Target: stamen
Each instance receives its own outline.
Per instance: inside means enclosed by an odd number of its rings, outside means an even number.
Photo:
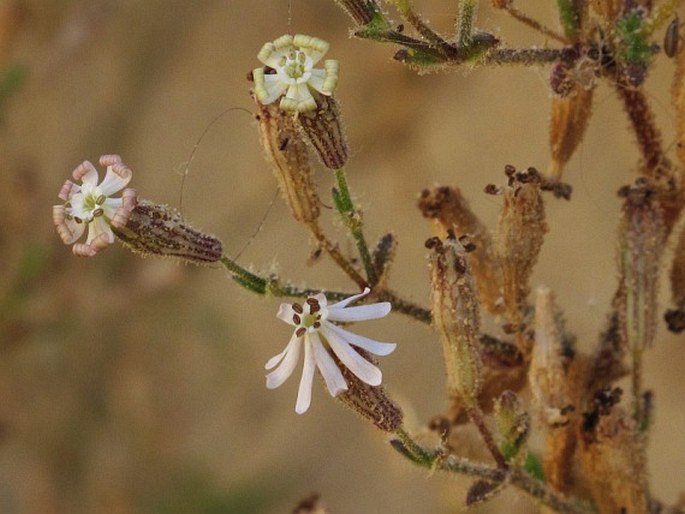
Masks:
[[[315,305],[311,305],[310,308],[310,313],[313,314],[320,311],[321,310],[321,306],[317,303]]]
[[[101,205],[105,202],[106,198],[106,196],[104,195],[100,195],[96,198],[95,202],[97,205]]]
[[[93,211],[93,217],[98,217],[103,215],[104,214],[104,210],[102,208],[98,208]]]
[[[297,337],[301,337],[306,333],[306,329],[303,327],[301,327],[297,329],[295,333]]]
[[[292,308],[296,313],[301,314],[303,313],[303,309],[301,305],[298,303],[294,303],[293,305],[292,303]]]
[[[301,317],[297,314],[294,314],[292,319],[295,324],[300,325],[302,320],[301,321]]]
[[[319,321],[317,321],[311,326],[316,329],[320,328],[321,324]]]
[[[310,298],[307,298],[306,303],[311,306],[317,305],[319,304],[318,300],[312,297],[308,297]]]

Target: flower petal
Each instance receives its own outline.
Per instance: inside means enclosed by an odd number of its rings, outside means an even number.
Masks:
[[[289,85],[288,82],[284,81],[280,75],[269,74],[265,74],[263,67],[253,70],[255,94],[259,102],[264,105],[267,105],[273,102],[285,93]]]
[[[297,325],[293,320],[293,316],[295,312],[291,304],[285,303],[281,303],[278,310],[277,314],[277,318],[293,326]]]
[[[85,223],[77,223],[72,217],[71,219],[66,216],[66,209],[64,205],[53,206],[53,222],[63,243],[68,245],[72,244],[81,237],[85,229]]]
[[[319,370],[324,379],[330,394],[334,397],[349,388],[339,368],[333,359],[323,345],[318,334],[319,333],[311,333],[310,338],[315,359]]]
[[[312,350],[310,341],[305,337],[305,351],[303,371],[298,390],[297,400],[295,409],[298,414],[302,414],[308,410],[311,402],[311,395],[313,378],[316,365],[315,359]]]
[[[328,329],[334,332],[342,339],[352,345],[363,349],[375,355],[382,356],[388,355],[396,349],[396,345],[397,344],[377,341],[361,336],[346,330],[331,323],[324,321]]]
[[[123,198],[107,198],[100,207],[104,210],[104,215],[107,219],[111,220],[118,209],[122,206],[123,202]]]
[[[93,240],[102,234],[105,234],[109,243],[114,243],[114,236],[112,231],[109,225],[103,216],[98,216],[92,220],[89,224],[89,229],[86,244],[89,245],[93,242]]]
[[[345,322],[352,321],[361,321],[381,318],[387,315],[391,309],[391,304],[388,302],[382,302],[354,307],[350,307],[343,309],[335,309],[331,306],[328,311],[328,320]]]
[[[329,306],[329,309],[344,308],[348,305],[365,296],[369,294],[371,290],[370,288],[366,287],[363,292],[349,297],[332,305]]]
[[[91,162],[87,161],[84,161],[75,168],[72,173],[72,177],[76,180],[88,185],[92,186],[96,186],[98,181],[98,175],[97,171]]]
[[[277,369],[266,375],[266,388],[271,389],[276,388],[283,384],[287,378],[291,375],[299,359],[301,343],[301,339],[297,337],[294,333],[284,351],[270,359],[265,366],[266,369],[271,369],[278,365]]]
[[[301,34],[296,34],[292,40],[292,44],[297,47],[306,55],[311,59],[311,66],[315,65],[328,50],[330,46],[328,42],[315,37]]]
[[[310,72],[310,77],[307,83],[322,94],[330,96],[336,88],[338,80],[338,61],[332,60],[326,60],[325,65],[326,69],[312,69]]]
[[[333,351],[347,368],[361,380],[370,385],[375,386],[380,385],[382,378],[382,373],[378,368],[364,358],[351,347],[349,343],[339,337],[337,333],[328,329],[329,325],[327,324],[321,327],[320,331],[325,337]]]
[[[282,98],[279,105],[281,109],[288,111],[306,112],[316,109],[316,103],[306,83],[299,83],[295,84],[290,84],[287,91],[286,96]]]
[[[102,195],[109,196],[123,189],[130,181],[132,177],[132,173],[130,169],[121,163],[119,163],[112,166],[108,166],[104,181],[99,185]]]
[[[284,35],[273,42],[268,42],[263,45],[258,54],[257,57],[262,63],[274,69],[279,66],[281,58],[284,54],[292,45],[292,36],[288,35]]]

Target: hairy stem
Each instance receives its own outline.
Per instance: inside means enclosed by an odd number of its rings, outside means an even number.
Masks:
[[[524,24],[538,31],[544,35],[560,42],[565,45],[569,44],[568,39],[542,24],[510,4],[505,7],[506,11],[514,18]]]
[[[491,432],[485,423],[483,413],[478,406],[468,406],[466,411],[471,421],[475,424],[481,435],[487,447],[497,464],[498,468],[503,469],[507,469],[508,465],[505,460],[503,455],[495,442]]]
[[[309,227],[314,237],[321,246],[346,274],[362,289],[368,286],[367,282],[341,253],[337,245],[330,241],[323,232],[319,224],[315,221],[308,224]]]
[[[418,321],[428,324],[432,323],[432,315],[430,310],[399,297],[392,291],[384,289],[376,294],[377,298],[382,301],[386,301],[390,302],[394,310],[414,318]]]
[[[551,509],[562,514],[590,514],[595,511],[589,506],[581,504],[555,491],[520,468],[495,468],[454,455],[443,456],[438,452],[425,449],[402,427],[395,432],[402,447],[402,453],[416,463],[428,468],[483,479],[495,483],[507,482],[523,491]]]
[[[375,267],[363,233],[361,217],[359,211],[354,207],[346,180],[344,169],[335,170],[335,175],[338,186],[337,192],[334,191],[334,196],[335,204],[345,224],[348,228],[355,242],[370,285],[373,286],[378,283],[378,279],[377,272]]]

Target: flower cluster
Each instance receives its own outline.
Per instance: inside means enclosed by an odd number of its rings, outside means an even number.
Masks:
[[[334,397],[347,390],[348,386],[339,367],[330,352],[348,369],[363,382],[373,386],[381,385],[382,373],[378,368],[359,354],[353,347],[360,348],[370,353],[381,356],[390,354],[397,346],[393,343],[378,342],[352,333],[331,322],[350,322],[377,319],[386,316],[391,310],[390,303],[384,302],[352,307],[347,306],[371,292],[367,287],[363,292],[329,306],[323,293],[308,297],[304,304],[281,304],[277,317],[296,328],[284,351],[270,359],[265,366],[267,370],[274,368],[266,377],[267,388],[271,389],[279,387],[292,373],[299,359],[302,347],[304,346],[304,363],[295,410],[299,414],[306,412],[310,405],[312,384],[315,368],[319,369],[329,392]]]
[[[99,161],[101,165],[107,167],[105,178],[100,184],[97,170],[89,161],[85,161],[76,167],[71,176],[81,185],[67,179],[57,196],[65,202],[61,205],[53,205],[53,221],[62,240],[67,245],[73,244],[73,254],[90,258],[114,242],[114,236],[111,226],[118,227],[125,226],[130,215],[136,204],[136,190],[129,188],[124,189],[132,177],[132,172],[121,160],[118,155],[102,155]],[[83,234],[88,226],[87,242],[74,244]],[[114,198],[110,196],[123,189],[121,198]]]
[[[337,85],[339,64],[337,60],[325,60],[323,69],[315,69],[314,67],[328,50],[330,43],[314,37],[298,34],[294,35],[284,35],[274,41],[264,44],[258,55],[258,59],[268,67],[253,70],[256,97],[262,104],[267,105],[280,98],[280,108],[286,111],[303,112],[316,110],[317,104],[309,88],[311,88],[326,96],[330,96]]]

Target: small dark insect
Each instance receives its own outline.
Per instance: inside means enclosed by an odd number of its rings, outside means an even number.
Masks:
[[[396,26],[396,30],[398,33],[402,33],[404,30],[404,24],[398,24],[397,28]]]
[[[309,257],[306,262],[307,266],[312,266],[317,263],[320,259],[323,253],[323,248],[319,247],[318,247],[312,251]]]
[[[279,151],[284,151],[286,148],[289,142],[289,138],[284,136],[279,145]]]
[[[666,55],[670,58],[674,57],[678,51],[680,35],[679,37],[679,20],[676,16],[670,23],[667,28],[665,33],[663,45],[664,51]]]

